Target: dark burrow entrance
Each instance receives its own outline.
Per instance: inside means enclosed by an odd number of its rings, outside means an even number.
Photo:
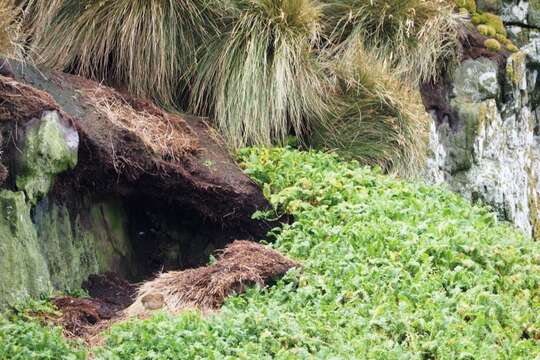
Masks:
[[[128,215],[128,228],[133,251],[134,272],[130,278],[131,281],[139,281],[147,279],[162,271],[179,270],[201,266],[207,264],[211,255],[218,249],[222,249],[229,243],[242,236],[237,229],[227,229],[222,224],[210,221],[201,217],[196,211],[187,207],[179,208],[173,205],[142,196],[135,196],[127,199],[125,203]]]
[[[187,206],[180,207],[176,204],[154,199],[148,196],[131,194],[125,197],[106,195],[81,195],[82,192],[57,186],[49,198],[40,202],[32,211],[33,220],[41,237],[50,236],[50,222],[45,220],[54,210],[55,204],[62,204],[59,219],[69,216],[71,225],[79,229],[72,230],[74,234],[82,228],[93,231],[98,239],[95,245],[97,250],[105,244],[113,244],[115,256],[113,266],[97,274],[91,274],[81,285],[90,297],[77,298],[69,296],[64,296],[51,299],[61,315],[52,322],[63,327],[66,336],[80,338],[92,346],[100,340],[102,331],[113,323],[122,319],[123,311],[135,302],[139,284],[153,279],[161,273],[195,268],[207,265],[211,256],[235,240],[250,238],[241,229],[224,227],[222,222],[214,222],[201,216],[197,211]],[[118,244],[121,237],[127,239],[128,250]],[[98,236],[107,237],[105,241]],[[80,238],[80,233],[73,237]],[[54,223],[65,222],[61,220]]]

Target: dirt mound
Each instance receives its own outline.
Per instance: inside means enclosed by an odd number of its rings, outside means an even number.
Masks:
[[[116,274],[108,272],[104,274],[92,275],[84,282],[82,286],[89,294],[92,298],[101,300],[117,311],[123,310],[132,304],[135,298],[136,292],[136,287],[132,284],[123,279]]]
[[[189,308],[198,308],[204,311],[219,309],[228,295],[243,293],[247,287],[255,285],[264,286],[282,276],[290,269],[299,266],[299,264],[268,248],[256,243],[247,241],[236,241],[226,247],[215,264],[204,267],[182,271],[176,271],[160,274],[157,278],[142,285],[139,290],[137,300],[125,312],[126,317],[133,316],[146,315],[148,311],[163,308],[173,313]]]
[[[34,119],[40,119],[44,111],[57,111],[61,120],[77,131],[79,137],[78,162],[74,170],[58,175],[50,195],[62,202],[67,201],[64,195],[71,190],[78,194],[86,193],[98,198],[118,197],[128,200],[136,197],[147,203],[160,204],[164,211],[171,212],[175,211],[188,213],[219,230],[214,235],[219,244],[238,238],[261,239],[277,224],[251,218],[254,212],[271,208],[259,187],[241,171],[220,139],[204,119],[164,111],[150,102],[80,77],[36,68],[31,65],[0,58],[0,123],[2,132],[8,135],[3,142],[3,158],[9,160],[18,154],[17,141],[22,135],[21,126]],[[8,185],[14,187],[14,180],[8,178]]]
[[[97,299],[83,298],[64,297],[57,298],[52,301],[62,315],[54,322],[63,327],[65,334],[69,337],[81,337],[86,338],[89,333],[94,333],[94,329],[100,322],[111,319],[115,316],[116,312],[110,305],[101,300]]]
[[[83,288],[87,290],[92,298],[77,298],[69,296],[56,298],[51,301],[59,311],[59,316],[44,315],[42,316],[46,322],[51,322],[55,325],[60,326],[64,329],[64,335],[69,338],[81,338],[89,345],[97,345],[101,339],[100,333],[106,329],[113,323],[121,319],[120,315],[123,310],[133,303],[136,290],[135,286],[129,283],[114,273],[104,273],[106,274],[93,275],[83,284]]]

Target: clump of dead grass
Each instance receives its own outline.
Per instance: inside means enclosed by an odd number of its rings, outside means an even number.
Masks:
[[[145,283],[140,287],[136,302],[125,311],[126,316],[135,316],[147,314],[148,310],[143,303],[144,299],[150,296],[156,299],[162,299],[164,309],[173,313],[188,309],[199,309],[206,311],[219,309],[229,295],[244,293],[247,287],[256,285],[263,286],[283,275],[292,268],[300,265],[275,251],[259,244],[247,241],[235,241],[224,249],[215,264],[201,268],[163,273],[153,280]]]
[[[135,109],[129,99],[118,94],[110,89],[100,86],[85,92],[85,95],[88,99],[88,104],[113,124],[137,136],[148,149],[165,160],[174,161],[178,161],[187,153],[195,151],[198,146],[197,142],[194,136],[182,119],[176,116],[170,115],[160,110],[154,109],[154,111],[143,109]]]
[[[22,39],[21,34],[21,24],[19,20],[20,10],[15,4],[14,0],[0,0],[0,55],[15,58],[21,58],[22,54],[22,47],[21,43]]]

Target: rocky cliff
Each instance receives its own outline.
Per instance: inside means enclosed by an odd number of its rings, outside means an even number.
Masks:
[[[451,77],[436,84],[426,84],[423,90],[425,101],[435,120],[431,130],[427,178],[430,183],[445,183],[453,190],[472,200],[484,203],[492,207],[502,219],[511,221],[526,233],[540,240],[540,128],[539,124],[540,108],[540,2],[536,1],[477,0],[477,8],[498,14],[506,25],[509,37],[522,51],[512,54],[467,51],[467,47],[474,47],[474,37],[465,39],[465,59]]]
[[[205,262],[212,251],[237,238],[257,239],[265,236],[272,225],[252,218],[254,211],[268,209],[269,205],[259,188],[238,168],[219,139],[202,119],[194,119],[164,112],[152,104],[83,78],[56,72],[41,71],[29,65],[0,60],[0,141],[2,151],[0,169],[0,307],[56,290],[79,289],[90,274],[114,272],[132,280],[138,280],[162,270],[195,266]]]

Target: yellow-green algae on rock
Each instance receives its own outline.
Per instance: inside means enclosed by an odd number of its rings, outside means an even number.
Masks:
[[[75,167],[78,159],[78,135],[75,130],[67,127],[62,124],[57,112],[46,112],[42,118],[33,120],[27,127],[25,138],[18,161],[16,183],[18,189],[24,191],[31,202],[35,204],[37,200],[49,192],[53,184],[54,177],[60,173]]]

